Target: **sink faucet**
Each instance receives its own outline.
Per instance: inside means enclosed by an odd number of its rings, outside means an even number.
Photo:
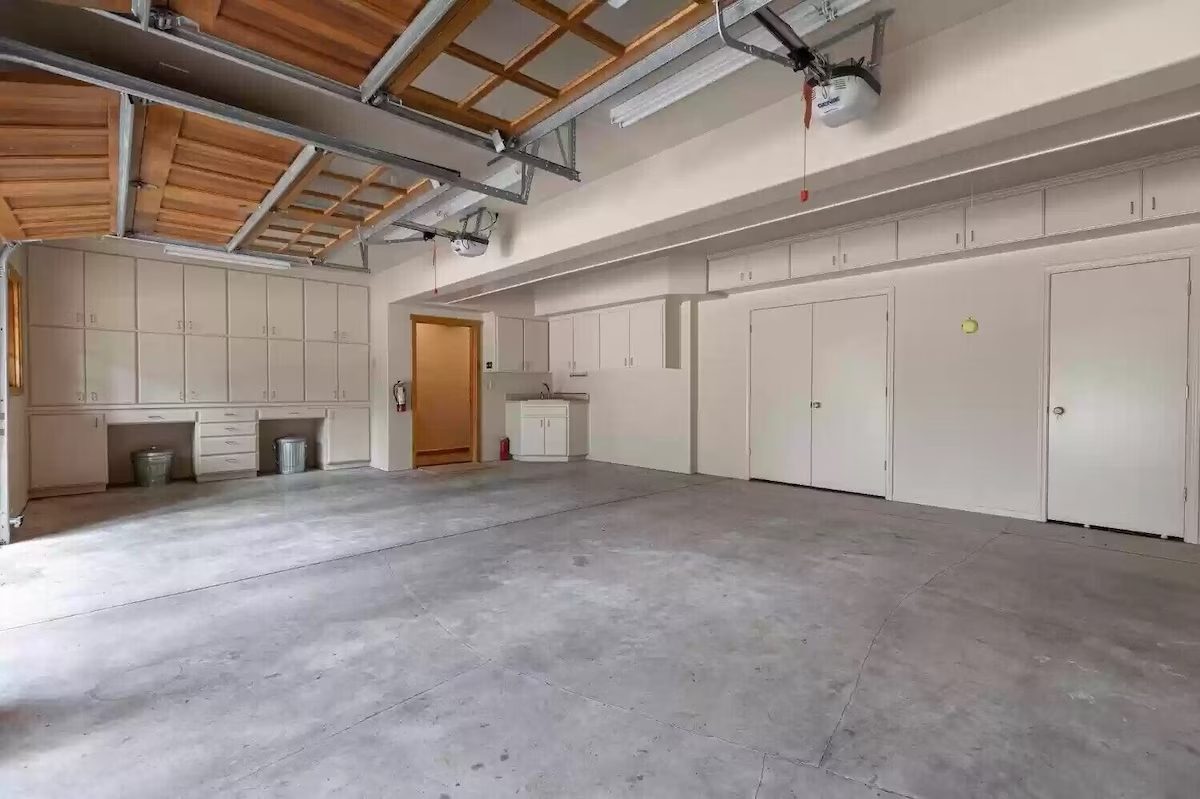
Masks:
[[[546,390],[540,393],[540,398],[544,399],[548,398],[551,393],[552,393],[550,387],[547,382],[542,384]]]

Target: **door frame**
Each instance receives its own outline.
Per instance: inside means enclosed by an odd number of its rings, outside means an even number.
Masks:
[[[747,388],[744,421],[744,432],[746,447],[744,464],[746,479],[750,479],[751,469],[750,449],[751,445],[751,417],[753,384],[751,372],[752,346],[751,324],[754,311],[873,297],[884,296],[887,301],[886,332],[886,384],[885,455],[887,462],[884,499],[893,500],[894,448],[893,422],[895,345],[895,286],[888,286],[874,289],[836,289],[818,292],[816,297],[756,305],[746,310],[745,384]]]
[[[431,324],[455,327],[467,327],[470,331],[470,345],[471,358],[470,371],[471,431],[470,458],[468,462],[475,463],[480,462],[481,403],[480,399],[481,321],[459,317],[423,315],[412,314],[410,318],[410,361],[411,365],[410,400],[412,407],[412,430],[410,445],[413,468],[419,468],[417,462],[416,421],[419,384],[417,369],[417,337],[416,333],[418,324]]]
[[[1194,544],[1200,543],[1200,509],[1196,500],[1200,489],[1200,397],[1200,390],[1194,391],[1189,387],[1200,384],[1200,294],[1191,290],[1192,285],[1200,281],[1200,249],[1181,249],[1147,254],[1069,263],[1047,267],[1043,279],[1042,359],[1041,363],[1038,431],[1039,451],[1039,493],[1040,521],[1048,521],[1049,441],[1050,348],[1051,344],[1051,281],[1054,274],[1126,266],[1134,266],[1172,260],[1187,260],[1189,276],[1187,370],[1187,394],[1185,420],[1184,505],[1184,541]]]

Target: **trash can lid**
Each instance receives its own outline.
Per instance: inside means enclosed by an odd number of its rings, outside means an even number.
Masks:
[[[163,460],[173,458],[174,454],[173,450],[156,447],[139,450],[133,453],[133,458],[152,460]]]
[[[293,443],[306,443],[307,440],[304,436],[293,435],[289,436],[284,436],[276,439],[276,444]]]

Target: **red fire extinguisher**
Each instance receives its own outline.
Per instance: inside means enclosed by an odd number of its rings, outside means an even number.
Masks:
[[[504,461],[511,460],[510,441],[508,437],[502,437],[500,441],[499,460]]]

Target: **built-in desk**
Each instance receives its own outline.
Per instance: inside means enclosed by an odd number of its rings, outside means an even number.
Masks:
[[[110,482],[109,428],[130,425],[190,425],[192,475],[199,481],[257,476],[260,470],[260,422],[278,420],[313,420],[320,429],[312,443],[317,452],[316,464],[322,469],[350,468],[365,465],[370,460],[369,407],[364,404],[329,405],[258,405],[186,407],[94,408],[51,408],[30,410],[30,495],[36,497],[103,491]],[[139,447],[153,442],[154,436],[138,435]],[[164,442],[169,446],[178,439],[178,432]]]

